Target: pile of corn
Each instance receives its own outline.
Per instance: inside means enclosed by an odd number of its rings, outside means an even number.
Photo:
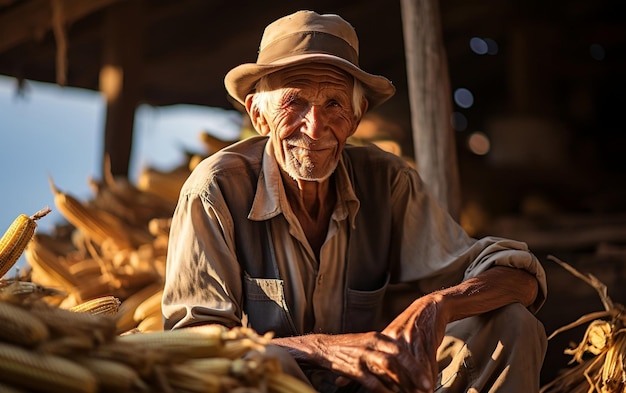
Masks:
[[[216,326],[166,331],[162,328],[161,300],[170,220],[180,187],[199,157],[190,157],[189,165],[167,173],[148,169],[142,174],[138,186],[108,174],[103,181],[91,181],[95,197],[83,202],[50,181],[55,206],[68,223],[57,227],[54,234],[35,233],[37,222],[51,211],[47,208],[30,216],[20,214],[0,240],[0,279],[4,276],[23,253],[29,266],[19,276],[0,280],[0,391],[15,392],[202,392],[277,393],[314,392],[309,386],[282,372],[279,362],[264,352],[272,334],[261,335],[245,327],[229,329]]]
[[[217,326],[145,333],[139,331],[118,336],[116,324],[117,299],[111,296],[95,299],[66,310],[41,300],[51,292],[30,283],[4,279],[0,288],[0,392],[25,392],[29,391],[63,393],[128,392],[232,392],[249,393],[274,392],[279,393],[314,392],[298,379],[282,373],[279,362],[263,352],[272,335],[260,336],[248,328],[227,329]]]
[[[94,194],[90,200],[80,200],[69,192],[63,190],[50,179],[50,185],[56,210],[66,219],[67,225],[58,225],[52,234],[34,233],[24,252],[28,268],[19,279],[58,290],[57,295],[46,297],[45,302],[67,309],[90,299],[110,295],[120,299],[121,304],[118,315],[118,334],[133,329],[145,332],[162,330],[161,299],[170,222],[181,186],[192,170],[202,159],[233,142],[221,141],[203,131],[199,137],[206,154],[187,154],[187,162],[170,171],[162,171],[149,167],[142,170],[136,185],[124,177],[115,177],[106,169],[102,180],[90,179],[89,184]]]
[[[607,287],[594,276],[590,274],[584,275],[566,263],[552,256],[548,257],[596,289],[603,303],[605,310],[584,315],[577,320],[557,330],[550,335],[549,339],[560,333],[584,324],[588,324],[585,334],[578,345],[565,349],[564,353],[572,356],[570,363],[572,367],[565,369],[552,381],[541,388],[540,393],[619,393],[626,392],[626,317],[623,306],[612,301],[608,294]]]

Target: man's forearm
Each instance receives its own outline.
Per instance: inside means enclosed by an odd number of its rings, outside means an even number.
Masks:
[[[506,267],[494,267],[477,276],[455,286],[425,295],[440,303],[441,310],[444,314],[444,318],[447,323],[468,317],[488,312],[509,304],[518,302],[526,306],[532,305],[538,293],[538,283],[534,276],[524,270]]]

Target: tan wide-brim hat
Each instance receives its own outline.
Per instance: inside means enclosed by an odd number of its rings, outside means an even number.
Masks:
[[[275,21],[266,27],[261,40],[257,62],[239,65],[227,73],[224,81],[226,89],[231,96],[243,104],[247,95],[255,90],[255,86],[261,77],[288,67],[315,62],[333,65],[351,74],[362,83],[371,110],[395,95],[395,87],[386,77],[370,74],[360,69],[358,61],[359,51],[357,35],[353,27],[340,16],[332,14],[321,15],[311,11],[299,11]]]

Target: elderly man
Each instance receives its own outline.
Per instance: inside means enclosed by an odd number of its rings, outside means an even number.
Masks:
[[[276,337],[269,348],[281,358],[286,370],[310,382],[318,391],[493,392],[537,392],[546,343],[544,329],[533,315],[547,296],[544,270],[524,243],[498,238],[472,239],[436,204],[417,173],[401,159],[374,147],[356,147],[345,144],[366,112],[390,98],[396,90],[386,78],[367,73],[358,67],[358,41],[354,29],[342,17],[301,11],[275,21],[265,29],[256,63],[237,66],[224,77],[228,93],[244,105],[259,136],[241,141],[209,157],[196,168],[184,186],[172,221],[163,304],[166,330],[217,323],[229,327],[247,325],[261,333],[272,331]],[[415,292],[415,300],[389,322],[379,326],[387,286],[403,282]]]

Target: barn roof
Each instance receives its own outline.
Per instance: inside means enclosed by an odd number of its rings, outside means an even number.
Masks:
[[[403,144],[408,152],[412,150],[402,20],[401,1],[367,0],[324,0],[289,2],[278,0],[250,1],[156,0],[0,0],[0,75],[94,90],[100,90],[103,67],[108,61],[126,61],[134,72],[131,106],[137,102],[160,106],[184,103],[226,108],[234,108],[224,91],[223,76],[238,63],[254,61],[262,30],[270,21],[299,9],[338,13],[354,25],[359,35],[362,67],[371,72],[387,76],[398,87],[398,94],[380,110],[404,126]],[[626,170],[622,157],[626,144],[622,115],[625,103],[626,33],[625,2],[610,0],[503,1],[499,0],[440,0],[441,20],[452,90],[464,86],[474,92],[475,104],[471,109],[455,107],[474,129],[487,128],[493,117],[540,116],[558,121],[566,130],[577,149],[584,149],[585,143],[592,143],[601,162],[592,164],[602,169]],[[471,37],[493,40],[498,46],[496,55],[478,55],[470,50]],[[464,167],[463,149],[459,149],[462,171]],[[574,150],[572,164],[576,164],[578,150]],[[132,118],[132,111],[119,118]]]

